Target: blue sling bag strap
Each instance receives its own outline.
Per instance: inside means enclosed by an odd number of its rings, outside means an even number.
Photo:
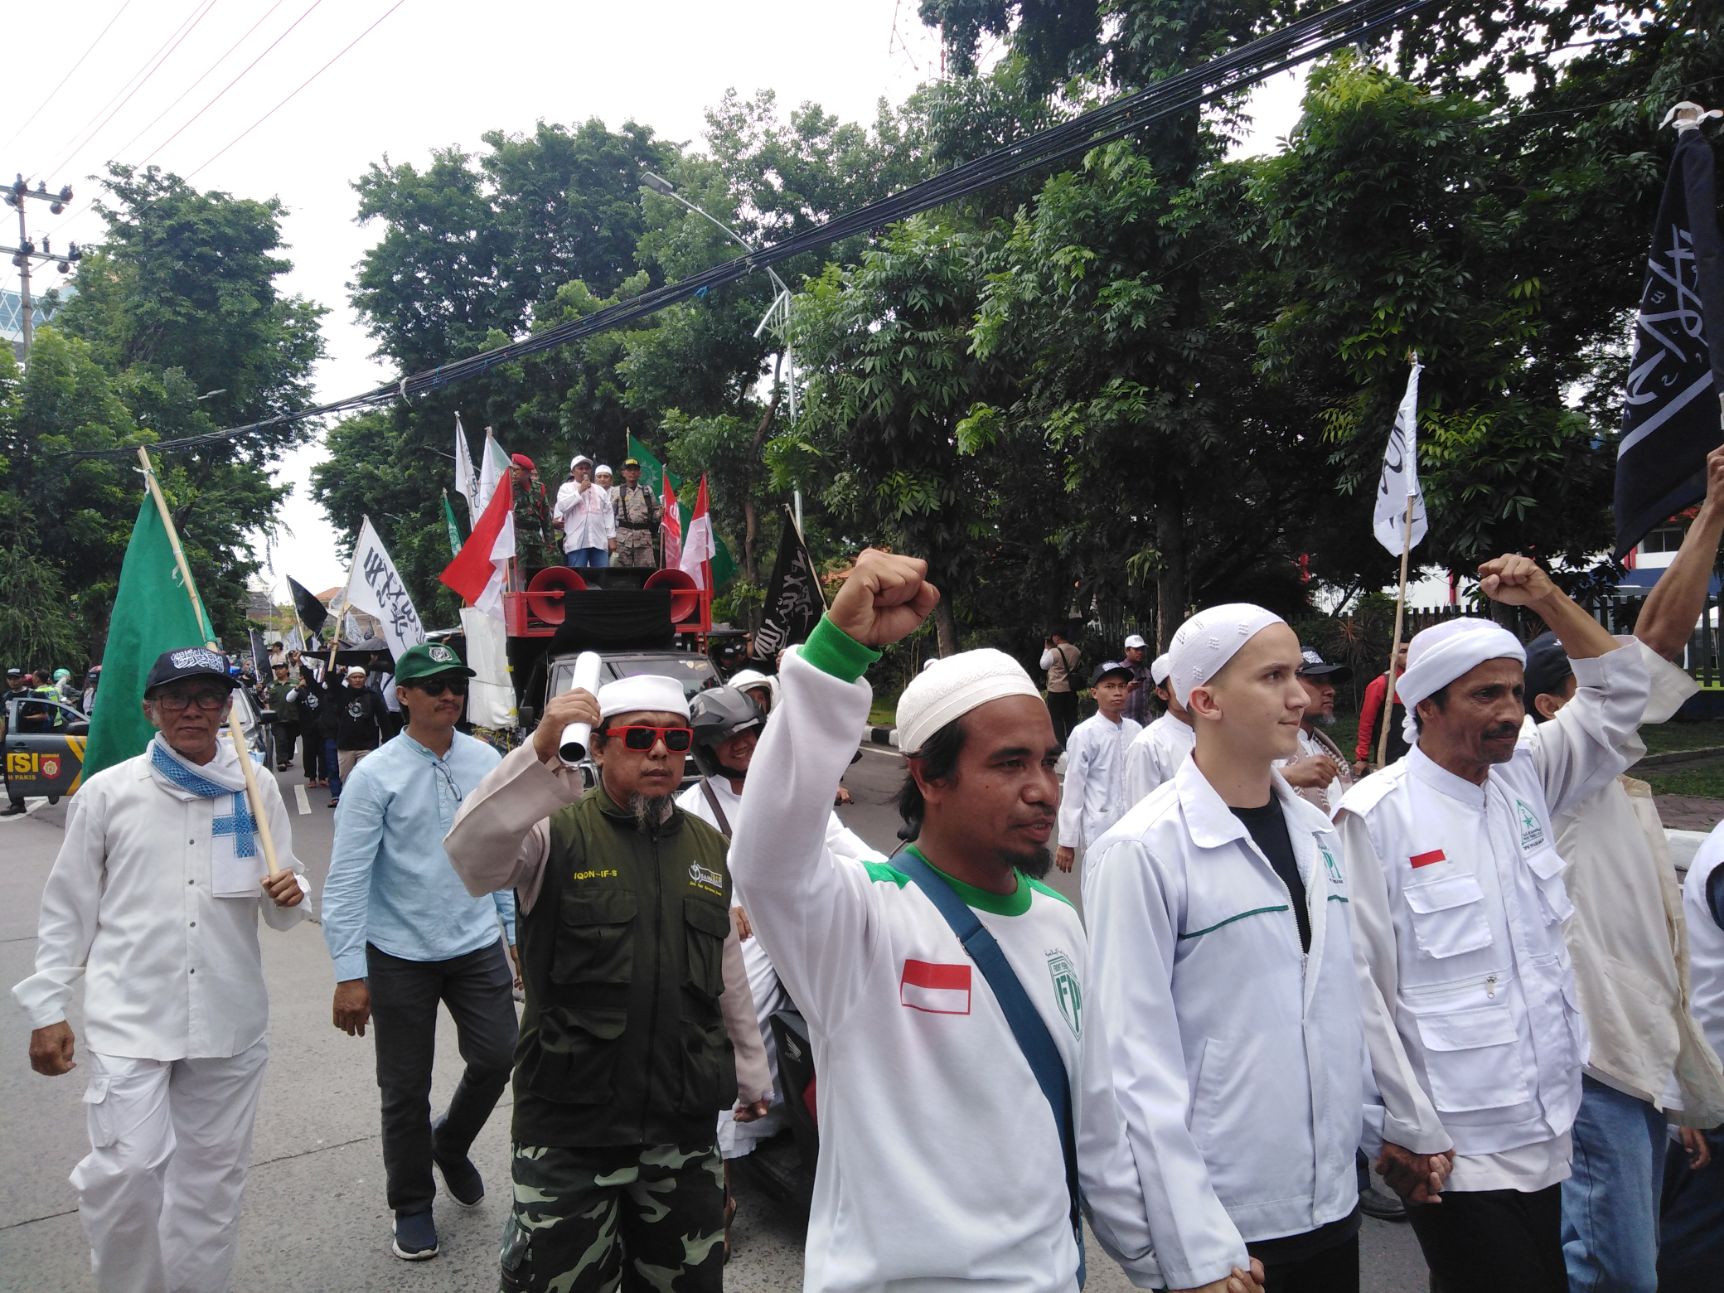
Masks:
[[[964,900],[916,853],[907,847],[893,856],[888,864],[908,875],[941,914],[987,982],[1055,1117],[1065,1161],[1071,1220],[1078,1251],[1077,1281],[1081,1289],[1086,1277],[1081,1210],[1081,1195],[1076,1161],[1075,1132],[1069,1080],[1057,1046],[997,942]]]

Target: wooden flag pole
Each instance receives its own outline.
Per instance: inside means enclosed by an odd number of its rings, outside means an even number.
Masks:
[[[1381,769],[1386,763],[1386,750],[1397,685],[1395,666],[1402,637],[1404,606],[1407,587],[1412,520],[1412,499],[1408,497],[1404,510],[1403,541],[1392,645],[1382,710],[1380,715],[1377,748],[1377,766]]]
[[[233,742],[245,782],[247,798],[269,874],[272,878],[281,871],[249,750],[239,718],[237,695],[229,709],[228,732]],[[138,453],[148,490],[157,507],[183,582],[200,625],[207,618],[196,590],[191,571],[164,496],[161,491],[145,446],[139,446]],[[212,650],[219,650],[219,644],[212,641],[205,644]]]

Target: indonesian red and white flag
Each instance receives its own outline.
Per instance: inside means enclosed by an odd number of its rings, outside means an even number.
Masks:
[[[901,970],[900,999],[902,1006],[930,1013],[969,1015],[971,1008],[972,977],[970,964],[945,964],[906,959]]]
[[[459,552],[439,576],[440,581],[458,593],[466,603],[499,619],[503,617],[502,597],[506,584],[508,563],[516,551],[512,504],[512,481],[509,472],[503,472],[471,533]]]
[[[663,567],[669,569],[678,568],[680,561],[682,536],[679,504],[667,470],[662,478],[662,504],[661,527],[664,533],[663,552]]]
[[[715,544],[709,513],[707,481],[704,473],[700,481],[695,505],[690,521],[689,530],[683,544],[678,567],[685,573],[689,574],[699,589],[707,586],[706,565],[715,553]]]

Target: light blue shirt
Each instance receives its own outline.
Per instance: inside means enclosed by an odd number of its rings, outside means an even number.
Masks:
[[[331,863],[322,896],[322,927],[339,982],[367,977],[366,942],[399,959],[428,962],[446,960],[479,950],[496,939],[500,917],[511,945],[515,942],[515,903],[512,891],[499,891],[484,899],[470,896],[442,847],[462,800],[501,759],[487,744],[456,731],[448,754],[441,758],[403,732],[368,755],[345,781],[336,814]]]

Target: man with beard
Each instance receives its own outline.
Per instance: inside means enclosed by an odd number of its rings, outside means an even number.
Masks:
[[[31,1019],[30,1062],[36,1073],[58,1077],[83,1062],[90,1077],[83,1098],[91,1148],[70,1176],[101,1293],[227,1289],[236,1251],[240,1210],[268,1053],[268,1002],[257,929],[259,914],[273,928],[287,931],[311,916],[307,885],[293,856],[289,818],[273,775],[255,778],[282,870],[267,878],[240,757],[223,732],[234,685],[222,656],[198,646],[162,653],[146,678],[142,708],[157,732],[145,752],[91,776],[73,800],[63,843],[42,895],[34,974],[12,990]],[[84,981],[84,1050],[78,1056],[67,1012],[78,981]]]
[[[1328,663],[1314,649],[1304,649],[1297,675],[1308,699],[1301,721],[1297,755],[1278,766],[1283,776],[1299,795],[1330,816],[1345,790],[1353,784],[1352,769],[1344,753],[1324,729],[1335,724],[1336,686],[1351,677],[1349,668]]]
[[[509,754],[465,801],[444,846],[470,894],[515,889],[525,1007],[514,1071],[513,1154],[514,1207],[504,1233],[501,1266],[504,1290],[594,1290],[615,1288],[628,1264],[628,1283],[680,1292],[721,1289],[724,1191],[713,1112],[738,1098],[751,1106],[766,1096],[765,1069],[754,1012],[729,912],[731,887],[723,836],[673,804],[692,737],[687,699],[675,679],[644,675],[552,698],[530,742]],[[564,728],[587,724],[599,783],[584,794],[579,773],[558,755]]]
[[[1622,647],[1530,559],[1508,554],[1479,566],[1480,588],[1494,602],[1528,607],[1555,633],[1572,664],[1578,689],[1556,717],[1522,740],[1525,652],[1517,638],[1487,619],[1448,620],[1413,637],[1398,693],[1412,715],[1409,754],[1345,794],[1338,819],[1349,865],[1365,1024],[1381,1105],[1367,1111],[1368,1140],[1382,1139],[1379,1168],[1410,1205],[1409,1218],[1432,1272],[1445,1288],[1480,1293],[1560,1293],[1568,1288],[1561,1238],[1561,1183],[1569,1174],[1586,1039],[1562,928],[1573,914],[1551,818],[1585,799],[1626,766],[1621,748],[1638,726],[1648,698],[1648,677],[1637,646]],[[1439,1201],[1432,1192],[1437,1161],[1453,1162]]]
[[[452,1198],[464,1207],[477,1207],[484,1195],[483,1181],[467,1154],[507,1084],[517,1031],[512,992],[513,974],[498,938],[499,918],[513,949],[515,902],[507,891],[471,898],[451,870],[441,843],[462,800],[500,760],[489,745],[456,731],[472,672],[446,644],[424,642],[407,649],[396,666],[395,682],[406,717],[405,729],[352,771],[339,806],[322,906],[323,932],[335,967],[334,1027],[361,1037],[373,1023],[387,1201],[394,1216],[392,1251],[403,1260],[424,1260],[439,1252],[432,1211],[434,1163]],[[442,1117],[431,1118],[432,1071],[440,1003],[450,1013],[465,1069]]]
[[[1217,1290],[1245,1264],[1275,1293],[1345,1293],[1359,1288],[1359,1216],[1354,1161],[1362,1129],[1364,1050],[1341,853],[1327,815],[1300,799],[1273,765],[1295,751],[1307,695],[1296,674],[1301,662],[1298,638],[1282,619],[1256,605],[1231,604],[1201,610],[1175,632],[1169,652],[1169,685],[1196,725],[1195,749],[1169,781],[1136,806],[1090,850],[1083,891],[1094,947],[1088,1013],[1104,1025],[1112,1046],[1094,1059],[1098,1079],[1118,1094],[1156,1255],[1169,1289]]]
[[[939,600],[919,559],[870,550],[861,554],[827,615],[780,669],[781,700],[752,760],[731,854],[755,932],[811,1027],[817,1072],[821,1143],[802,1283],[810,1291],[977,1286],[1075,1291],[1080,1279],[1078,1177],[1098,1235],[1140,1280],[1156,1278],[1141,1207],[1123,1186],[1133,1179],[1110,1092],[1075,1091],[1080,1047],[1091,1045],[1096,1023],[1081,1011],[1089,958],[1082,925],[1068,901],[1032,877],[1046,873],[1059,795],[1055,727],[1032,679],[1012,657],[991,648],[959,653],[928,666],[905,688],[895,716],[908,767],[898,806],[915,841],[886,863],[853,864],[826,848],[834,789],[855,748],[872,696],[862,674],[884,647],[916,630]]]

